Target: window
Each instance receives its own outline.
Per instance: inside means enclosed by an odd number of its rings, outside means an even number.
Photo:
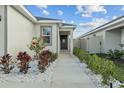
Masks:
[[[52,44],[51,40],[52,34],[51,36],[52,32],[52,27],[41,27],[41,35],[43,38],[43,42],[44,40],[45,45],[51,45]]]

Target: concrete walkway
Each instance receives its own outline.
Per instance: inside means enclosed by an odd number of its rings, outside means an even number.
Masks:
[[[55,70],[53,74],[51,85],[51,87],[60,88],[94,88],[95,86],[88,76],[84,73],[83,68],[81,68],[79,61],[76,57],[69,54],[60,54],[60,55],[57,62],[59,62],[56,65]]]

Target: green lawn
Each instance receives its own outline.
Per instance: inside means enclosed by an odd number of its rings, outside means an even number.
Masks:
[[[116,66],[117,70],[116,68],[116,74],[114,76],[116,79],[122,82],[124,82],[124,63],[117,62],[113,62],[115,63],[117,67]]]

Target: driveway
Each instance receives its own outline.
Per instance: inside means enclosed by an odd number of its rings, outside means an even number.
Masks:
[[[51,83],[51,87],[58,88],[94,88],[96,87],[90,79],[86,74],[87,73],[84,73],[83,69],[80,65],[80,63],[78,59],[74,56],[69,54],[60,54],[58,59],[57,62],[53,75]]]

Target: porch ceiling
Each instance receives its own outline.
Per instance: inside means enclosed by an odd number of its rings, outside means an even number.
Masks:
[[[59,35],[60,34],[61,35],[70,35],[70,31],[60,31]]]

